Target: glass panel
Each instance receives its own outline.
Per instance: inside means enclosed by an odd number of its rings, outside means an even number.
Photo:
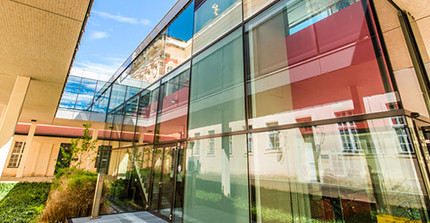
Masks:
[[[235,26],[239,24],[242,20],[242,0],[208,0],[201,4],[195,4],[194,32],[193,49],[193,53],[198,51],[216,39],[221,36]]]
[[[249,122],[253,129],[276,125],[288,124],[297,122],[301,119],[318,120],[350,115],[387,111],[391,109],[397,109],[397,98],[392,88],[384,65],[379,66],[370,34],[361,2],[347,1],[290,1],[284,0],[254,19],[246,25],[246,40],[249,64],[248,74]],[[381,52],[376,52],[379,57]]]
[[[132,64],[130,67],[130,78],[132,78],[138,80],[142,80],[144,79],[145,71],[146,53],[146,51],[143,51],[136,59]]]
[[[158,104],[159,90],[159,82],[148,89],[142,92],[140,95],[138,114],[137,121],[136,133],[135,137],[138,138],[138,144],[148,143],[152,143],[154,140],[154,135],[156,120]]]
[[[142,154],[140,163],[139,161],[136,168],[139,178],[139,180],[142,186],[146,201],[149,201],[149,194],[148,194],[150,187],[150,181],[152,162],[152,152],[153,146],[145,146],[139,148],[139,152],[143,153]]]
[[[113,110],[123,103],[124,103],[127,86],[123,85],[118,83],[118,79],[112,86],[112,93],[110,99],[108,112],[112,111]]]
[[[275,0],[243,0],[244,8],[244,15],[245,19],[249,17],[265,7]],[[309,0],[304,0],[307,2],[309,2]]]
[[[101,113],[106,113],[107,111],[107,107],[108,105],[111,88],[111,87],[107,89],[103,94],[96,98],[94,104],[92,108],[92,112]]]
[[[183,217],[184,197],[184,184],[185,178],[184,180],[185,174],[184,176],[185,160],[184,150],[183,148],[179,148],[178,147],[176,161],[177,159],[176,168],[176,180],[174,204],[173,215],[173,222],[183,222]]]
[[[274,137],[272,132],[254,133],[250,138],[249,159],[253,221],[259,222],[397,222],[406,222],[410,220],[428,221],[428,210],[426,206],[427,194],[423,192],[422,177],[418,168],[418,163],[410,141],[403,141],[409,137],[403,133],[409,131],[402,116],[375,120],[337,123],[326,125],[280,130]],[[273,137],[277,138],[279,146],[273,149]]]
[[[163,74],[164,51],[165,47],[165,42],[166,36],[165,32],[161,32],[155,39],[147,48],[145,51],[145,64],[143,68],[143,75],[141,71],[141,76],[142,80],[147,82],[152,83],[159,79]]]
[[[160,213],[164,216],[170,217],[171,210],[173,198],[172,196],[173,194],[174,179],[175,163],[175,151],[171,148],[165,148],[163,163],[162,177],[161,181],[160,194]]]
[[[126,106],[125,104],[124,119],[121,135],[121,146],[129,146],[133,144],[133,143],[137,143],[135,136],[134,137],[135,132],[135,128],[137,120],[138,102],[139,97],[134,97],[134,98],[127,102]]]
[[[85,78],[82,78],[81,85],[80,84],[79,94],[77,98],[75,110],[85,110],[90,103],[92,103],[94,96],[96,85],[97,85],[97,81]]]
[[[249,222],[248,179],[247,172],[246,135],[240,135],[236,136],[232,136],[232,153],[229,152],[229,137],[214,138],[215,150],[213,154],[208,152],[209,144],[209,139],[196,140],[188,143],[186,154],[185,198],[184,199],[184,222],[217,222]],[[200,142],[200,151],[198,155],[193,151],[197,142]]]
[[[193,59],[191,86],[191,90],[188,135],[193,136],[198,132],[201,136],[209,134],[208,131],[213,130],[218,133],[243,130],[245,125],[244,118],[245,118],[244,103],[244,89],[242,40],[241,29],[239,29]]]
[[[102,144],[108,145],[111,137],[111,131],[113,127],[113,121],[114,115],[111,113],[106,115],[106,119],[104,129],[105,130],[99,131],[98,136],[98,138],[103,139]],[[108,143],[105,143],[106,142]]]
[[[194,0],[169,26],[167,30],[166,43],[165,55],[164,68],[164,74],[169,72],[181,64],[191,56],[192,38],[193,34],[194,6]]]
[[[59,107],[62,108],[74,109],[79,90],[81,79],[80,77],[70,76],[67,81],[67,83],[63,93]]]
[[[163,160],[163,156],[164,148],[157,148],[154,150],[153,157],[153,162],[152,183],[153,181],[151,195],[152,196],[151,203],[151,208],[152,210],[156,210],[158,211],[160,207],[159,202],[160,202],[159,197],[160,199],[160,187],[162,183],[161,180],[162,170]]]
[[[110,144],[108,145],[112,146],[113,149],[120,147],[121,133],[124,116],[124,109],[122,108],[118,109],[120,110],[114,111],[113,112],[113,117],[112,130],[110,140]]]
[[[156,140],[160,142],[186,138],[187,124],[189,85],[190,63],[187,63],[162,80],[161,91],[161,98],[162,98],[157,122]]]

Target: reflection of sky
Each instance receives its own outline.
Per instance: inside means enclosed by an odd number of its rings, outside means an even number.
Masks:
[[[291,35],[303,29],[320,21],[328,17],[328,12],[326,11],[323,12],[313,17],[302,22],[294,27],[290,29],[290,35]]]
[[[66,85],[59,107],[62,108],[72,109],[79,110],[85,110],[88,106],[93,100],[96,87],[101,88],[105,82],[100,82],[98,85],[96,80],[89,79],[72,76],[70,76]]]
[[[201,29],[209,22],[216,17],[214,11],[215,13],[214,5],[217,6],[218,11],[217,12],[219,15],[225,10],[237,1],[238,0],[225,0],[221,1],[213,0],[207,0],[203,5],[199,7],[195,13],[195,26],[194,33],[197,33]]]
[[[192,38],[193,34],[193,28],[194,8],[194,2],[192,2],[171,24],[168,28],[167,35],[174,37],[174,38],[182,40],[187,41]]]

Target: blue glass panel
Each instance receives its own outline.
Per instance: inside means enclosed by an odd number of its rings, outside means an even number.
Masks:
[[[68,79],[66,86],[64,90],[62,98],[59,107],[62,108],[74,109],[77,97],[79,90],[81,79],[80,77],[70,76]]]

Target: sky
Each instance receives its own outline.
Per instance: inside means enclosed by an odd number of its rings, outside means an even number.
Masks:
[[[176,0],[94,0],[90,18],[88,19],[82,39],[73,66],[103,73],[109,74],[113,74],[144,39],[176,2]]]

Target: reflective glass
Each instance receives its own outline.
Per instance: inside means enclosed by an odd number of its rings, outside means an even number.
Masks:
[[[248,73],[249,123],[254,129],[276,125],[295,123],[304,118],[310,121],[367,113],[380,112],[396,109],[398,100],[392,89],[385,65],[377,64],[382,52],[375,50],[370,34],[362,3],[347,0],[337,1],[285,1],[280,2],[267,11],[246,24],[246,41],[249,65]]]
[[[239,29],[193,59],[191,83],[189,122],[188,135],[193,136],[197,133],[201,136],[208,135],[211,130],[215,133],[219,133],[243,130],[245,125],[244,84],[243,70],[242,31],[243,30]]]
[[[239,24],[242,20],[242,0],[208,0],[201,4],[196,4],[195,7],[194,30],[193,53],[198,51],[216,39],[221,36],[235,26]]]
[[[136,138],[138,138],[138,144],[147,143],[152,143],[154,140],[154,134],[156,121],[158,104],[159,90],[159,82],[141,93],[140,96],[138,112],[136,131]]]
[[[124,108],[121,107],[121,108],[112,112],[113,116],[112,129],[110,140],[110,144],[108,145],[112,146],[113,149],[120,147],[121,135],[122,126],[124,118]]]
[[[181,64],[191,56],[192,38],[193,34],[194,6],[194,0],[169,26],[167,29],[165,55],[163,69],[164,74],[168,73],[176,67]]]
[[[157,121],[156,140],[160,142],[163,141],[168,141],[186,138],[188,106],[189,97],[189,86],[190,66],[189,62],[167,76],[162,81],[160,95],[161,99],[159,113]]]
[[[146,49],[144,52],[145,64],[141,67],[139,67],[139,73],[138,77],[142,80],[147,82],[152,83],[160,78],[163,74],[164,51],[165,48],[166,34],[165,32],[161,32]]]
[[[88,78],[82,78],[81,84],[79,90],[79,94],[77,98],[75,110],[84,110],[88,107],[87,106],[91,104],[93,100],[96,88],[97,82],[96,80],[86,79]]]
[[[62,108],[73,109],[75,108],[76,100],[78,95],[81,79],[80,77],[70,76],[67,81],[67,83],[62,96],[59,107]]]
[[[129,100],[125,106],[124,115],[124,119],[121,132],[121,147],[126,146],[130,146],[134,143],[138,143],[135,137],[135,128],[137,121],[138,101],[139,97],[134,97],[130,101]]]
[[[126,89],[127,91],[127,86],[125,85],[119,84],[117,79],[117,81],[112,85],[112,92],[110,97],[108,113],[109,112],[113,110],[123,103],[124,103],[125,99]]]
[[[144,79],[145,71],[146,53],[146,51],[144,51],[136,58],[130,66],[130,78],[132,78],[138,80],[142,80]]]
[[[95,98],[95,101],[92,107],[92,112],[101,113],[105,113],[107,112],[107,108],[109,100],[110,92],[112,88],[110,86],[104,93],[98,97]]]
[[[217,223],[222,222],[226,223],[233,222],[249,222],[248,179],[247,172],[246,135],[232,136],[231,142],[228,137],[198,140],[188,143],[186,151],[186,166],[183,222],[212,222]],[[209,150],[211,144],[213,144],[213,152]],[[200,145],[198,154],[195,146]]]
[[[243,0],[244,16],[245,19],[254,14],[268,5],[275,0]],[[306,2],[310,2],[310,0],[306,0]]]
[[[426,206],[427,194],[425,193],[414,149],[408,134],[408,129],[402,116],[366,121],[350,121],[318,126],[254,133],[249,137],[249,173],[251,185],[252,211],[253,219],[257,222],[405,222],[412,220],[428,222],[428,210]]]

